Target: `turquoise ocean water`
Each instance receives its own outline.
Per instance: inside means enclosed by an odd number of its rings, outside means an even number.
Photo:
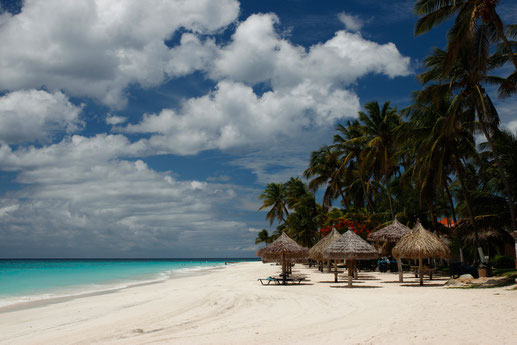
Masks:
[[[211,268],[223,266],[229,261],[242,261],[246,259],[168,259],[154,260],[96,259],[78,260],[73,259],[31,260],[0,260],[0,307],[23,302],[43,300],[51,298],[62,297],[114,290],[139,284],[157,282],[190,274],[200,274]]]

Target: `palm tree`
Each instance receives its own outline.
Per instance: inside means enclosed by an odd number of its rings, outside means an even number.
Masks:
[[[362,134],[360,123],[356,120],[352,121],[348,120],[345,126],[340,123],[336,129],[339,133],[334,136],[334,143],[333,147],[337,149],[341,157],[341,164],[337,172],[338,175],[344,177],[347,188],[347,193],[354,201],[355,208],[362,207],[365,200],[372,213],[375,213],[375,209],[371,195],[371,191],[367,182],[368,178],[365,171],[359,171],[361,155],[365,147],[366,141]],[[360,186],[360,190],[354,187],[358,185]]]
[[[255,241],[255,244],[266,243],[266,245],[272,243],[273,239],[273,236],[269,236],[268,230],[264,229],[263,230],[259,232]]]
[[[316,233],[319,226],[321,226],[319,219],[322,211],[320,206],[316,201],[312,193],[307,193],[299,197],[294,207],[295,211],[290,214],[287,220],[288,226],[286,230],[293,239],[304,246],[309,247],[313,245],[316,239]]]
[[[517,70],[517,58],[513,52],[512,46],[505,33],[505,27],[496,10],[499,0],[417,0],[415,6],[415,10],[417,14],[422,16],[417,22],[415,29],[415,34],[419,35],[427,32],[447,19],[456,16],[454,23],[448,32],[447,61],[449,65],[453,63],[457,56],[460,55],[460,51],[472,41],[476,35],[482,35],[481,40],[485,42],[494,42],[502,41],[508,55]]]
[[[304,172],[304,176],[308,179],[313,178],[309,183],[309,189],[314,192],[318,190],[322,186],[326,186],[325,192],[323,196],[323,205],[330,207],[332,204],[332,200],[336,199],[340,195],[345,202],[345,196],[343,191],[344,187],[344,182],[339,172],[339,168],[341,165],[340,152],[335,148],[324,145],[318,150],[311,153],[309,167]]]
[[[415,165],[409,171],[420,184],[420,202],[425,204],[433,210],[437,194],[448,197],[452,217],[456,223],[456,218],[453,201],[450,192],[448,183],[451,174],[455,173],[459,180],[468,212],[475,231],[477,245],[480,249],[477,227],[473,210],[470,192],[465,181],[464,160],[477,155],[473,134],[473,130],[468,127],[475,125],[471,122],[465,121],[465,116],[469,117],[469,111],[465,112],[462,108],[454,107],[450,94],[444,94],[441,99],[436,99],[424,104],[418,92],[416,99],[421,99],[421,101],[405,110],[410,118],[408,126],[414,135],[408,137],[413,144],[416,155]],[[461,254],[461,239],[458,238]],[[435,216],[431,220],[435,222]]]
[[[447,52],[436,48],[432,54],[424,60],[428,71],[417,76],[423,84],[435,83],[428,86],[419,95],[420,101],[438,99],[445,93],[452,93],[454,97],[452,107],[466,107],[471,117],[468,121],[473,121],[474,116],[477,116],[479,128],[485,137],[493,155],[500,176],[503,183],[508,205],[510,211],[512,228],[516,231],[517,225],[513,194],[505,172],[504,166],[494,142],[493,137],[499,134],[499,117],[496,109],[486,91],[481,84],[487,79],[486,75],[478,72],[483,64],[482,60],[487,59],[488,53],[481,43],[477,44],[479,53],[472,57],[472,52],[463,49],[451,68],[447,64]]]
[[[367,112],[359,112],[359,118],[362,124],[360,128],[362,135],[361,139],[366,143],[364,149],[361,153],[361,162],[359,171],[370,170],[375,174],[383,175],[391,213],[393,219],[395,218],[390,183],[391,176],[397,168],[397,154],[395,142],[396,132],[401,123],[400,117],[397,113],[396,109],[391,107],[389,102],[385,102],[381,110],[377,101],[368,103],[364,107]]]
[[[259,197],[259,199],[263,200],[263,205],[258,209],[261,210],[266,208],[270,208],[269,212],[267,213],[266,217],[270,222],[270,227],[276,219],[280,222],[285,222],[289,214],[286,204],[287,192],[284,184],[278,183],[269,183],[263,193]]]

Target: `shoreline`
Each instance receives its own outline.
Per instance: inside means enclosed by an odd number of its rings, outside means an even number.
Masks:
[[[93,284],[81,284],[59,288],[39,294],[32,294],[16,296],[0,296],[0,314],[5,312],[32,308],[49,304],[58,303],[75,299],[113,293],[119,291],[136,287],[162,283],[168,280],[204,274],[207,271],[223,267],[228,264],[225,261],[224,266],[221,262],[212,266],[196,266],[185,268],[170,269],[152,274],[157,277],[153,279],[146,276],[125,281],[109,282]],[[91,287],[96,285],[96,288]]]
[[[514,344],[517,337],[517,291],[509,287],[484,289],[447,289],[442,287],[446,279],[427,280],[422,288],[410,273],[405,275],[407,282],[400,284],[396,273],[361,272],[353,289],[347,288],[344,276],[340,275],[340,282],[334,283],[332,273],[321,273],[298,264],[294,268],[294,274],[307,275],[307,281],[299,285],[275,285],[263,286],[256,280],[277,274],[280,267],[258,262],[248,262],[224,266],[220,269],[212,269],[205,274],[166,280],[162,283],[129,288],[106,294],[89,296],[31,308],[8,311],[0,314],[0,344],[222,344],[325,344],[329,343],[352,344]]]

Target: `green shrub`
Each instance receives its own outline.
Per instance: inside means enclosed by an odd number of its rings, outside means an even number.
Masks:
[[[492,263],[493,267],[496,268],[512,269],[515,268],[515,262],[514,257],[497,255],[493,258]]]

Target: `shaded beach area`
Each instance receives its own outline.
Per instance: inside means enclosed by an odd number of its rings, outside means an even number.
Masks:
[[[200,275],[168,280],[161,283],[125,289],[108,294],[89,296],[31,308],[2,310],[0,314],[0,344],[330,344],[513,344],[517,338],[517,291],[514,286],[486,289],[450,289],[443,286],[447,279],[438,277],[420,287],[417,280],[408,273],[401,285],[397,273],[361,272],[352,289],[347,288],[345,276],[341,274],[336,284],[332,273],[322,273],[297,263],[293,273],[307,277],[300,285],[277,285],[263,286],[256,280],[280,273],[278,265],[249,262],[229,265]]]

